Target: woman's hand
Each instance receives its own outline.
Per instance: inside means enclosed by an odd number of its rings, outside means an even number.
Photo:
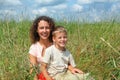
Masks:
[[[52,77],[48,76],[47,75],[46,80],[54,80]]]
[[[46,79],[47,80],[55,80],[53,79],[52,78],[52,77],[48,75],[47,68],[47,64],[43,62],[41,62],[41,70]]]

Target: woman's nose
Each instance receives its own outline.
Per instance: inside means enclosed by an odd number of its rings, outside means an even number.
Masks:
[[[43,31],[46,32],[46,28],[45,27]]]

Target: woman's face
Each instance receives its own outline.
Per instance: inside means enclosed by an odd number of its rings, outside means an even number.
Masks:
[[[41,20],[38,24],[38,26],[37,31],[40,37],[40,39],[43,39],[44,40],[49,38],[50,34],[50,28],[49,23],[43,20]]]

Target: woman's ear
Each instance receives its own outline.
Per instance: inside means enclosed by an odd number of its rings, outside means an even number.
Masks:
[[[38,29],[36,31],[38,34]]]

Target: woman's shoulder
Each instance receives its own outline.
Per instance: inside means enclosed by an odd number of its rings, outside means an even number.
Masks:
[[[40,42],[35,42],[37,43],[33,43],[30,47],[29,49],[29,53],[35,56],[39,55],[39,53],[41,53],[43,48],[42,47],[39,43]]]
[[[35,42],[37,43],[34,43],[31,45],[29,50],[32,50],[33,51],[34,49],[35,53],[37,51],[41,51],[43,49],[39,42]]]
[[[39,47],[37,46],[42,47],[39,42],[38,42],[31,44],[30,48],[31,47]]]

